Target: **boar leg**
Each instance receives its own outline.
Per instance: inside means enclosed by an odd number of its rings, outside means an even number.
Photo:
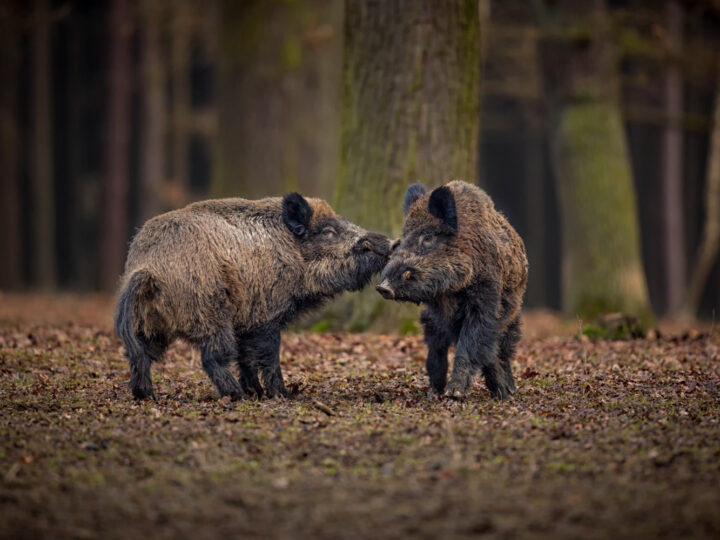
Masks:
[[[247,364],[243,362],[239,362],[240,377],[239,379],[241,386],[246,393],[251,396],[255,394],[259,400],[261,399],[264,393],[258,377],[258,371],[257,367]]]
[[[453,369],[445,395],[455,399],[463,398],[469,389],[473,373],[479,368],[489,367],[483,370],[489,388],[496,386],[494,373],[489,364],[489,359],[495,361],[497,345],[497,341],[494,318],[476,308],[469,307],[464,319],[457,339]]]
[[[262,370],[262,377],[266,392],[269,398],[280,397],[289,397],[290,395],[285,386],[280,364],[279,355],[281,340],[280,329],[275,329],[277,330],[269,331],[263,336],[258,338],[254,347],[256,352],[257,364]]]
[[[237,361],[240,376],[239,381],[244,391],[251,396],[255,394],[259,400],[262,398],[264,392],[259,380],[258,375],[259,370],[256,359],[253,356],[252,339],[241,332],[236,332],[238,352]]]
[[[447,381],[448,361],[448,350],[451,340],[449,332],[442,322],[436,318],[432,312],[426,310],[421,316],[421,321],[424,327],[424,339],[428,347],[428,354],[426,362],[426,370],[429,377],[431,389],[435,392],[441,395],[445,389]]]
[[[138,341],[142,349],[132,353],[128,352],[128,358],[131,375],[129,386],[135,399],[144,399],[148,397],[155,398],[150,372],[151,368],[151,363],[160,359],[167,347],[167,340],[163,337],[157,337],[150,340],[141,335],[137,335]]]
[[[245,393],[240,385],[233,375],[229,366],[232,360],[236,359],[237,351],[234,335],[230,333],[223,332],[207,340],[205,344],[201,347],[201,354],[202,364],[204,369],[222,397],[229,396],[234,400],[245,397]]]
[[[521,337],[520,322],[519,315],[509,324],[500,342],[498,357],[511,393],[515,391],[516,387],[511,370],[510,359],[514,356],[517,344]]]
[[[498,347],[498,338],[496,314],[493,310],[482,310],[470,308],[466,316],[458,338],[452,376],[448,385],[445,395],[455,398],[463,398],[469,387],[472,373],[479,367],[482,371],[486,384],[493,398],[503,400],[509,396],[510,391],[503,372],[497,357]],[[483,306],[491,306],[494,302],[483,302]]]

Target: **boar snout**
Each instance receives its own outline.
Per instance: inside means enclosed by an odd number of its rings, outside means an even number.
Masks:
[[[376,290],[380,293],[383,298],[390,300],[394,299],[395,294],[391,287],[388,279],[384,279],[378,286],[377,284]]]
[[[388,257],[390,252],[389,239],[384,235],[376,233],[369,233],[361,237],[356,243],[353,250],[357,253],[372,252],[383,257]]]

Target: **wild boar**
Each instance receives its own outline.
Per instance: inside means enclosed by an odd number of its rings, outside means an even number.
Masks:
[[[506,399],[515,389],[510,362],[521,335],[520,311],[527,281],[528,265],[523,241],[502,215],[496,210],[490,197],[480,188],[461,181],[453,181],[428,193],[423,184],[414,184],[407,190],[404,203],[405,222],[402,236],[393,247],[389,262],[383,271],[377,290],[387,299],[422,303],[426,306],[421,316],[428,353],[426,367],[432,389],[436,392],[454,398],[465,396],[474,373],[480,369],[493,398]],[[455,347],[454,367],[448,383],[448,349],[454,343]]]
[[[236,399],[264,393],[257,374],[261,370],[265,393],[270,397],[287,396],[279,361],[280,331],[300,314],[342,291],[361,289],[387,262],[389,243],[385,236],[363,230],[335,213],[327,202],[291,193],[282,198],[270,198],[254,201],[236,198],[202,201],[148,220],[135,236],[129,249],[115,315],[116,332],[125,346],[131,374],[130,389],[137,400],[154,395],[150,372],[152,362],[158,360],[172,341],[179,337],[200,348],[203,367],[220,394]],[[232,362],[237,363],[240,375],[239,383],[230,370]]]

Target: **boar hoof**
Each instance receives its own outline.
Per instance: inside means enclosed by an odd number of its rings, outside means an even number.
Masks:
[[[500,384],[497,388],[491,391],[491,397],[495,399],[500,401],[504,401],[508,399],[513,392],[510,387],[504,384]]]
[[[432,388],[426,392],[426,398],[431,399],[435,398],[440,399],[442,398],[444,394],[442,390],[438,391],[437,389]]]
[[[444,393],[444,396],[454,400],[463,400],[467,392],[463,389],[457,388],[456,386],[451,383],[447,389]]]
[[[470,376],[464,373],[459,374],[455,372],[448,383],[446,391],[444,392],[444,396],[453,399],[463,399],[465,396],[470,386]]]
[[[240,383],[243,390],[250,398],[262,399],[264,392],[262,387],[256,377],[247,377],[243,375],[240,379]]]
[[[131,389],[133,396],[135,400],[143,400],[149,398],[155,401],[158,401],[155,395],[153,390],[152,385],[148,386],[139,385],[137,386],[132,386]]]
[[[287,398],[285,399],[291,398],[291,394],[286,388],[282,387],[282,388],[267,389],[267,394],[268,398],[272,399],[277,398]]]

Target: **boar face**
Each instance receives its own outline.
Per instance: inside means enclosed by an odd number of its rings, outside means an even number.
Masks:
[[[336,214],[325,201],[315,199],[307,200],[293,192],[283,198],[283,221],[297,239],[300,251],[306,264],[305,280],[307,292],[312,295],[331,295],[344,291],[351,291],[360,289],[367,284],[374,274],[378,273],[387,263],[389,252],[389,240],[384,235],[368,232]]]
[[[459,232],[458,216],[454,197],[450,189],[445,186],[436,189],[428,196],[422,184],[415,184],[409,188],[406,194],[404,206],[406,218],[401,239],[395,243],[388,263],[381,275],[381,281],[377,289],[384,298],[418,303],[430,301],[440,295],[461,290],[469,284],[472,276],[472,263],[466,250],[462,249],[462,238]]]

